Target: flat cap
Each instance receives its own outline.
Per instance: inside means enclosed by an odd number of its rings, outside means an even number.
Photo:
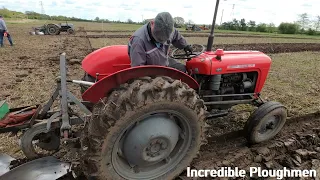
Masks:
[[[167,41],[173,31],[174,27],[174,21],[170,13],[168,12],[161,12],[155,17],[154,22],[153,36],[157,42],[163,43]]]

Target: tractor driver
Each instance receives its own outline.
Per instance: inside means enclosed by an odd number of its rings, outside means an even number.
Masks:
[[[144,25],[135,32],[131,37],[128,44],[128,52],[131,62],[131,67],[139,66],[144,65],[151,65],[168,66],[179,70],[186,73],[186,68],[184,64],[180,63],[175,60],[168,57],[168,52],[170,44],[174,46],[179,49],[184,49],[185,53],[189,52],[192,53],[192,49],[185,39],[174,27],[174,22],[172,17],[170,13],[166,12],[162,12],[157,15],[155,19]]]

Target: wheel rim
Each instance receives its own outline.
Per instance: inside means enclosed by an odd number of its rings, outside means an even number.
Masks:
[[[141,117],[135,123],[128,126],[121,133],[118,137],[112,151],[112,163],[113,167],[118,174],[124,178],[129,179],[154,179],[166,173],[176,167],[186,154],[191,143],[191,135],[190,137],[191,127],[187,122],[187,118],[181,113],[171,110],[167,110],[165,111],[160,111],[152,112]],[[153,127],[159,127],[162,126],[167,128],[167,132],[165,129],[157,130]],[[141,131],[142,127],[146,127],[150,127],[149,130]],[[151,135],[153,138],[146,138],[145,135]],[[131,141],[136,137],[140,138],[136,141]],[[133,151],[137,147],[139,151]],[[148,132],[155,132],[152,134],[148,134]],[[133,152],[131,155],[129,151]]]
[[[51,33],[55,33],[55,28],[51,27],[50,29],[49,27],[49,32]]]
[[[281,117],[277,115],[273,115],[269,117],[268,117],[263,121],[262,121],[259,129],[258,130],[257,135],[262,139],[267,139],[271,136],[273,136],[278,132],[280,124],[281,124]]]

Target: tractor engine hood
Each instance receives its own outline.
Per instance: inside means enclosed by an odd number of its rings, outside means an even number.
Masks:
[[[222,51],[218,52],[217,51],[213,52],[206,52],[197,57],[193,58],[192,60],[187,62],[187,67],[188,71],[198,74],[204,74],[206,75],[221,74],[238,72],[255,71],[269,71],[271,64],[271,58],[265,54],[261,52],[257,51]]]

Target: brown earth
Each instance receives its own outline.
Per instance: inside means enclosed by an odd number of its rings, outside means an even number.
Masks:
[[[242,135],[243,134],[241,130],[252,109],[243,108],[239,110],[235,110],[226,117],[208,121],[211,127],[208,133],[209,143],[202,147],[198,158],[192,163],[192,167],[199,169],[216,169],[223,166],[237,166],[241,169],[245,169],[251,166],[261,166],[265,168],[275,169],[284,167],[293,168],[307,168],[320,169],[320,159],[319,155],[320,149],[320,114],[316,113],[290,119],[280,134],[273,140],[253,146],[248,146]],[[90,42],[85,38],[79,38],[65,35],[55,36],[30,36],[21,28],[12,28],[11,32],[15,45],[14,47],[6,47],[0,49],[1,61],[1,71],[2,77],[0,89],[0,99],[6,99],[12,108],[21,106],[45,103],[49,98],[55,87],[55,79],[59,74],[59,56],[62,52],[66,52],[68,65],[68,75],[69,79],[80,79],[83,74],[80,64],[82,59],[91,51]],[[315,51],[319,51],[320,47],[315,44],[311,45],[308,42],[308,46],[305,44],[258,44],[234,45],[222,47],[226,50],[260,50],[264,52],[272,53],[293,51],[294,52],[306,50],[310,47]],[[16,158],[25,158],[20,150],[17,142],[18,136],[12,136],[9,134],[0,134],[0,152],[8,154]],[[55,156],[65,160],[77,159],[77,152],[63,147]],[[69,86],[72,93],[79,97],[79,86]],[[78,34],[85,36],[85,32],[79,32]],[[181,179],[185,178],[183,173]]]
[[[0,100],[6,100],[11,108],[21,107],[38,104],[44,105],[48,101],[56,86],[55,80],[59,75],[59,55],[64,52],[66,52],[67,63],[68,67],[68,79],[79,79],[83,76],[83,72],[81,69],[81,61],[86,55],[92,51],[88,40],[83,38],[72,38],[72,36],[65,35],[55,36],[33,36],[28,34],[26,28],[14,27],[16,28],[10,28],[10,30],[14,43],[13,47],[8,46],[7,40],[5,38],[5,47],[0,49],[0,53],[1,73],[2,77],[0,83]],[[18,138],[8,133],[4,134],[0,134],[0,153],[7,153],[16,158],[22,158],[24,156],[18,145]],[[71,84],[67,88],[79,98],[80,98],[80,86]]]
[[[209,137],[207,145],[202,146],[201,151],[198,158],[196,158],[191,166],[194,169],[213,169],[217,170],[222,167],[229,167],[243,169],[249,172],[249,167],[260,167],[263,169],[275,170],[284,168],[291,169],[312,169],[317,171],[317,175],[320,171],[320,162],[319,158],[320,146],[320,113],[318,112],[296,118],[288,119],[286,124],[282,130],[274,139],[267,142],[255,145],[248,145],[243,137],[241,126],[236,129],[231,130],[226,128],[220,120],[214,120],[210,123],[214,132],[218,132],[224,129],[224,133],[218,133]],[[181,176],[185,176],[184,172]],[[248,173],[246,179],[248,179]]]

